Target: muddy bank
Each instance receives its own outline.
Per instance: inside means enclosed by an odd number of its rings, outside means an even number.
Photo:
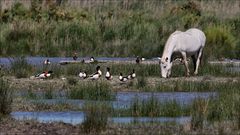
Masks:
[[[88,133],[91,134],[96,134],[107,135],[114,134],[118,135],[127,134],[137,135],[154,134],[176,134],[174,133],[183,134],[220,134],[218,133],[227,134],[236,134],[234,135],[240,134],[240,133],[239,129],[236,129],[234,125],[227,122],[222,122],[220,123],[216,123],[216,126],[207,126],[200,130],[195,130],[197,131],[191,130],[190,124],[189,124],[182,126],[169,123],[168,124],[150,123],[125,124],[118,124],[108,123],[106,130],[102,131],[99,133]],[[81,125],[73,125],[60,122],[56,123],[40,123],[36,121],[20,121],[9,118],[6,118],[1,121],[0,122],[0,134],[40,134],[62,135],[63,134],[86,134],[83,130],[83,126]]]
[[[10,82],[11,86],[14,90],[28,90],[28,89],[36,91],[42,91],[49,90],[49,89],[61,91],[62,90],[66,90],[66,89],[69,85],[67,79],[57,78],[42,80],[36,79],[24,78],[18,79],[12,76],[7,76],[6,79]],[[152,85],[163,83],[168,83],[170,84],[175,81],[202,82],[224,83],[235,82],[237,83],[240,82],[240,77],[224,77],[204,76],[195,76],[191,77],[174,77],[166,79],[165,78],[157,77],[145,77],[146,81],[147,84]],[[123,83],[119,81],[118,76],[113,76],[113,80],[109,81],[107,80],[103,77],[100,79],[95,81],[105,81],[110,83],[114,91],[139,91],[136,89],[132,89],[131,87],[127,87],[131,84],[129,83],[137,83],[137,78],[133,80],[131,80],[125,83]],[[77,81],[77,83],[86,82],[92,82],[92,80],[87,79],[83,80],[78,78],[79,77],[74,77]]]

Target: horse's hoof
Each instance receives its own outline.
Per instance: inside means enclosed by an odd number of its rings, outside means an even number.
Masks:
[[[194,72],[195,77],[198,73],[196,72]]]

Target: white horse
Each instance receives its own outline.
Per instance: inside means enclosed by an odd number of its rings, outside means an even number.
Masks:
[[[162,77],[166,78],[170,76],[171,75],[172,61],[174,56],[178,56],[182,57],[186,70],[186,75],[188,76],[190,75],[190,71],[188,67],[187,56],[191,56],[193,61],[194,67],[194,74],[197,75],[198,73],[198,69],[204,46],[205,46],[206,38],[205,34],[200,30],[195,28],[192,28],[184,32],[178,31],[176,31],[170,35],[165,45],[162,57],[160,61],[161,73]]]

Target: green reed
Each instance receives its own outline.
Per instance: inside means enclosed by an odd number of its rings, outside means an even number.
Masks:
[[[78,99],[95,100],[113,100],[115,97],[115,95],[111,88],[111,87],[112,86],[107,83],[102,81],[98,82],[94,82],[95,81],[91,82],[84,82],[80,83],[73,87],[72,87],[68,93],[68,97],[72,99]]]
[[[10,87],[10,85],[8,81],[4,80],[4,78],[2,77],[0,77],[0,117],[1,119],[1,115],[5,115],[10,114],[12,109],[11,105],[13,100],[13,91]]]
[[[106,128],[108,121],[108,117],[111,111],[111,106],[107,104],[103,103],[104,104],[96,103],[87,103],[84,105],[84,109],[86,112],[86,114],[84,118],[84,122],[82,123],[82,127],[84,131],[84,132],[88,133],[92,132],[93,133],[98,133],[102,131],[106,130]]]

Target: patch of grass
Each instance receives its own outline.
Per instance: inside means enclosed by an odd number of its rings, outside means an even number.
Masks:
[[[83,129],[86,133],[90,133],[90,132],[94,133],[98,133],[105,130],[107,125],[109,113],[111,111],[111,107],[109,105],[105,104],[94,103],[88,104],[89,103],[85,104],[84,109],[86,112],[86,114],[84,118],[84,122],[82,123]]]
[[[0,77],[0,116],[2,115],[6,115],[11,113],[11,109],[12,109],[11,105],[13,100],[13,90],[11,89],[8,81],[5,81],[3,77]]]
[[[11,71],[16,77],[17,78],[25,78],[29,76],[29,73],[33,72],[32,71],[32,66],[29,64],[28,64],[27,60],[23,57],[16,57],[18,58],[13,58],[13,60],[11,62]]]
[[[38,98],[37,94],[33,92],[33,90],[29,88],[27,91],[27,93],[26,98],[29,99],[37,99]]]
[[[204,125],[204,121],[206,120],[209,102],[209,100],[197,99],[193,102],[193,104],[191,110],[191,126],[193,130],[200,129],[202,129]]]
[[[112,90],[111,85],[110,86],[107,82],[101,81],[99,82],[87,82],[81,83],[77,85],[72,88],[71,89],[68,94],[68,97],[72,99],[78,99],[95,100],[113,100],[115,97],[115,95]]]
[[[141,76],[137,78],[137,82],[136,87],[137,88],[139,89],[140,87],[140,89],[146,87],[147,86],[147,82],[145,77],[143,76]]]
[[[172,91],[191,92],[219,92],[226,91],[230,89],[236,88],[239,85],[237,84],[232,84],[233,82],[229,81],[231,82],[225,81],[227,82],[211,82],[206,80],[202,82],[196,81],[189,81],[177,80],[179,81],[172,80],[174,81],[169,81],[169,83],[167,83],[159,82],[154,85],[148,85],[142,88],[143,91],[147,91],[152,90],[150,91],[167,92]],[[230,83],[231,85],[228,84]]]
[[[51,86],[45,91],[44,96],[44,98],[47,99],[53,99],[54,95],[53,96],[54,92],[53,94],[53,88]]]
[[[72,77],[68,77],[67,79],[67,83],[70,85],[77,85],[78,80],[76,78]]]
[[[146,100],[140,100],[136,97],[132,102],[130,108],[128,109],[118,110],[124,115],[136,117],[158,117],[162,116],[169,117],[174,117],[186,115],[188,114],[188,108],[186,107],[182,107],[175,101],[160,102],[156,97],[152,96],[150,99]],[[114,112],[115,113],[118,111]]]

